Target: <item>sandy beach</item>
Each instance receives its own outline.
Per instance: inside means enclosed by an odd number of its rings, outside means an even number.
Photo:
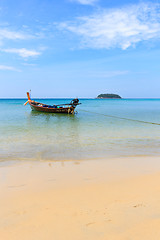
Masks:
[[[143,240],[155,240],[160,239],[160,184],[160,173],[159,158],[143,157],[133,157],[131,158],[104,160],[76,161],[46,162],[28,161],[9,162],[1,165],[0,170],[0,239],[7,240],[73,240],[80,240],[84,239],[91,240]]]

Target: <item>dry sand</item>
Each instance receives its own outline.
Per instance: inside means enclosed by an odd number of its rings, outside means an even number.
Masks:
[[[45,162],[26,161],[1,164],[0,171],[0,240],[85,240],[160,240],[160,158],[143,157],[133,158],[102,160],[78,161]]]

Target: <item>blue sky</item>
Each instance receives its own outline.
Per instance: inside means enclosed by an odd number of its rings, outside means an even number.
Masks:
[[[14,0],[0,0],[0,98],[25,97],[27,91],[31,89],[33,97],[86,97],[93,98],[102,93],[117,93],[126,98],[142,97],[146,98],[153,97],[160,97],[160,5],[159,1],[153,1],[121,0],[117,1],[105,0]]]

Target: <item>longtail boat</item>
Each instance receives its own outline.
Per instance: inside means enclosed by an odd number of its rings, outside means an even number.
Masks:
[[[76,106],[81,104],[80,102],[79,104],[79,99],[76,98],[71,101],[71,102],[67,104],[53,105],[48,105],[38,102],[37,102],[33,100],[31,100],[29,92],[27,92],[28,101],[25,103],[24,104],[25,106],[28,102],[29,103],[32,110],[41,112],[52,113],[61,113],[74,114],[75,112],[75,110]]]

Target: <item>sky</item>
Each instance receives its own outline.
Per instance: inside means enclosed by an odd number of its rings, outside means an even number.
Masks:
[[[105,93],[114,93],[118,94],[124,98],[160,98],[160,1],[115,0],[15,0],[0,0],[0,98],[25,98],[27,91],[31,89],[33,98],[70,98],[74,97],[85,98],[95,98],[98,94]]]

